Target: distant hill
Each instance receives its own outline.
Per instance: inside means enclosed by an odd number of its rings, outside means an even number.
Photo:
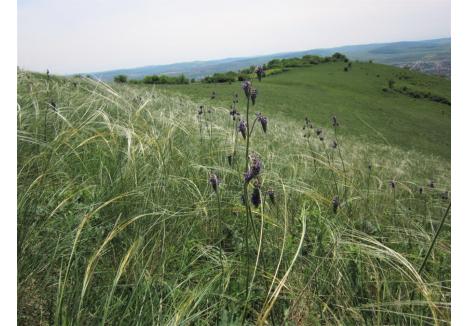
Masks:
[[[325,56],[338,52],[342,53],[354,60],[372,60],[377,63],[381,63],[401,67],[406,67],[427,73],[445,76],[450,76],[451,62],[451,38],[446,38],[420,41],[411,41],[387,43],[380,43],[361,45],[353,45],[321,49],[314,49],[296,52],[289,52],[260,56],[229,58],[217,60],[187,62],[164,65],[157,65],[90,73],[100,79],[105,80],[111,80],[115,75],[124,74],[131,79],[139,79],[147,75],[159,74],[174,75],[183,74],[190,78],[200,78],[217,72],[234,71],[253,65],[262,64],[276,58],[283,58],[298,57],[309,54]]]

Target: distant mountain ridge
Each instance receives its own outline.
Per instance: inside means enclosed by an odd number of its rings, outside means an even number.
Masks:
[[[217,72],[236,71],[252,65],[263,64],[273,59],[299,57],[310,54],[314,55],[327,56],[337,52],[343,53],[352,60],[373,60],[374,62],[409,68],[427,73],[446,76],[450,76],[451,62],[451,38],[436,39],[419,41],[408,41],[385,43],[378,43],[358,45],[351,45],[329,48],[315,49],[300,51],[279,53],[259,56],[226,58],[215,60],[186,62],[163,65],[154,65],[132,68],[89,73],[97,78],[104,80],[111,80],[120,73],[126,75],[131,79],[140,79],[147,75],[161,74],[172,75],[184,74],[189,78],[200,78]]]

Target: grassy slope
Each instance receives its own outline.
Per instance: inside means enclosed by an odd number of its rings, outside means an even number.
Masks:
[[[302,123],[271,112],[267,135],[256,125],[251,144],[251,151],[259,154],[263,162],[261,192],[272,189],[276,192],[276,206],[264,196],[262,206],[253,209],[253,221],[248,223],[240,200],[246,142],[239,137],[237,143],[237,163],[230,167],[226,159],[235,143],[227,107],[214,107],[211,114],[197,120],[196,109],[200,103],[142,87],[100,84],[90,80],[63,80],[19,72],[18,79],[18,315],[20,325],[45,324],[81,325],[182,324],[213,325],[238,325],[245,306],[246,320],[251,325],[263,319],[280,324],[284,321],[298,325],[335,325],[442,324],[450,321],[450,223],[445,225],[424,270],[417,272],[448,203],[440,194],[450,188],[450,165],[448,161],[395,146],[380,145],[361,141],[359,136],[340,136],[341,130],[350,133],[349,118],[342,119],[337,141],[342,155],[328,146],[333,133],[328,126],[329,112],[322,112],[327,140],[324,144],[314,137],[307,141],[302,135]],[[275,87],[272,79],[259,86],[258,108],[266,107],[270,100],[262,88]],[[212,170],[222,179],[218,198],[207,181]],[[338,194],[342,204],[335,215],[331,208],[331,199]],[[390,179],[396,180],[396,191],[392,192],[388,185]],[[240,97],[240,113],[245,117],[244,98]],[[436,180],[435,188],[426,187],[429,178]],[[52,99],[58,105],[55,113],[49,104]]]
[[[426,75],[385,65],[361,63],[353,63],[353,68],[347,73],[343,71],[344,63],[329,63],[306,68],[294,69],[286,73],[269,77],[257,84],[262,100],[255,109],[268,115],[281,113],[285,118],[303,121],[304,117],[309,117],[315,124],[323,126],[329,124],[331,115],[336,114],[343,122],[343,134],[357,136],[363,140],[400,146],[405,149],[417,150],[429,154],[437,155],[444,159],[450,160],[450,106],[423,99],[416,99],[394,92],[383,92],[381,88],[388,87],[388,79],[396,80],[395,88],[406,86],[412,89],[428,91],[450,99],[450,81],[443,78]],[[160,87],[188,95],[199,101],[207,99],[213,90],[218,94],[217,104],[229,106],[234,93],[239,93],[239,82],[231,85],[223,84],[197,84]],[[408,80],[399,80],[400,75],[410,76]]]

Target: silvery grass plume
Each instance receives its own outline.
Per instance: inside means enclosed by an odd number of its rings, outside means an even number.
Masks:
[[[241,120],[239,123],[238,129],[241,133],[244,140],[246,139],[246,135],[247,129],[246,124],[244,120]]]

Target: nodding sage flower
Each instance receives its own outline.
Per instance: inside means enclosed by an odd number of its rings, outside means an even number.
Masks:
[[[216,192],[218,191],[218,187],[220,183],[220,181],[216,174],[211,174],[209,179],[209,183],[210,183],[214,191]]]
[[[242,88],[244,91],[246,97],[248,98],[250,97],[251,89],[251,82],[249,81],[244,81],[242,84]]]
[[[198,115],[202,115],[203,113],[203,105],[200,105],[198,112]]]
[[[333,142],[331,144],[331,148],[336,149],[338,145],[336,141],[334,139]]]
[[[247,128],[244,120],[241,120],[238,127],[239,132],[241,132],[243,139],[246,139],[246,136]]]
[[[257,181],[254,186],[254,189],[251,197],[251,201],[253,205],[254,205],[257,209],[259,205],[260,207],[261,201],[260,189],[260,185]]]
[[[259,175],[262,167],[261,162],[259,158],[254,156],[255,157],[251,158],[251,162],[249,170],[244,174],[244,181],[247,183],[251,181],[251,180]]]
[[[255,105],[255,103],[257,95],[257,90],[254,88],[252,88],[251,91],[251,96],[250,96],[252,101],[252,105]]]
[[[421,196],[423,192],[423,188],[421,187],[419,187],[419,193]]]
[[[394,188],[395,190],[396,184],[394,180],[390,180],[389,183],[389,184],[393,190]]]
[[[324,137],[322,135],[319,137],[320,141],[324,141]]]
[[[429,185],[430,188],[434,188],[435,186],[434,181],[432,180],[430,180]]]
[[[263,116],[264,115],[259,115],[259,117],[258,118],[261,124],[263,132],[266,133],[267,131],[267,127],[268,121],[267,117]]]
[[[259,81],[261,82],[262,76],[263,78],[264,71],[262,67],[260,66],[258,66],[255,70],[255,72]]]
[[[340,201],[338,196],[334,196],[332,200],[332,205],[333,213],[335,213],[336,214],[340,204]]]
[[[322,130],[323,129],[319,128],[317,129],[316,130],[316,135],[319,136],[322,134]]]
[[[216,95],[215,91],[213,91],[211,95],[211,100],[215,99]]]
[[[273,190],[271,189],[270,188],[267,192],[267,194],[272,204],[275,205],[275,194]]]
[[[337,120],[336,116],[333,116],[332,119],[332,126],[335,128],[339,126],[339,124]]]

